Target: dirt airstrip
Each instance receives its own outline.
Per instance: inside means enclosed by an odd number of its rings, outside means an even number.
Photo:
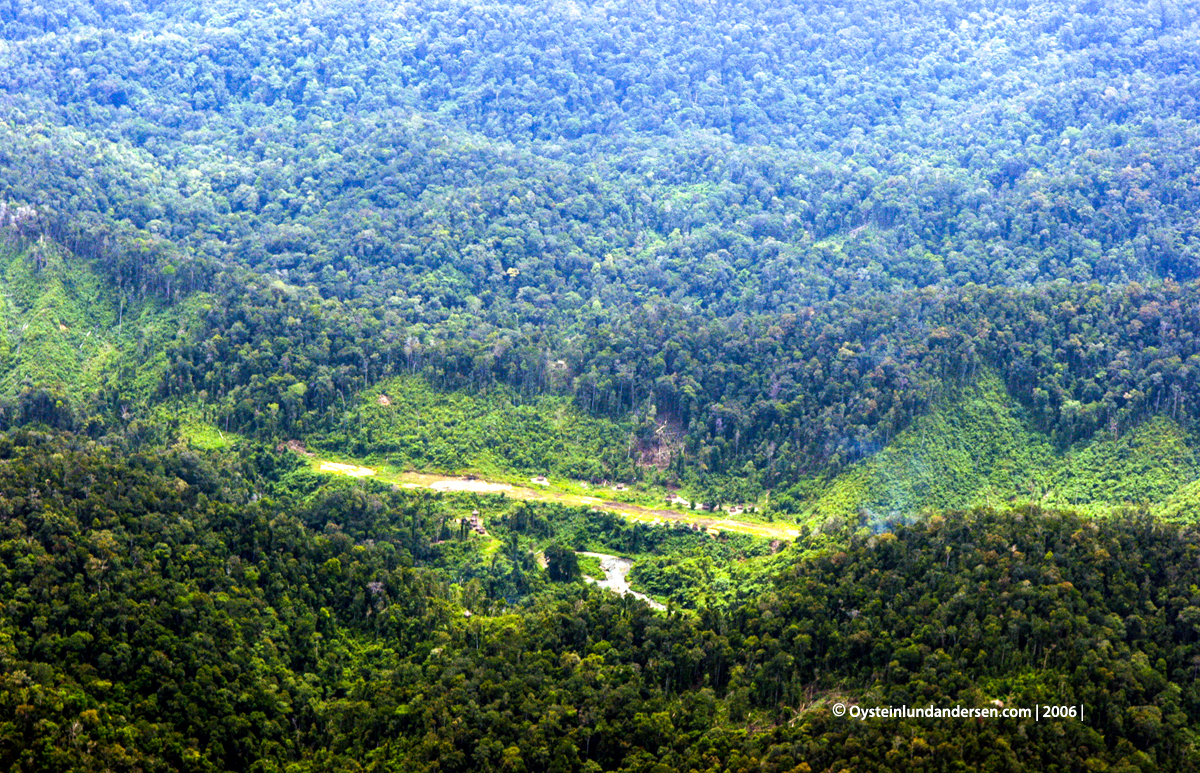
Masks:
[[[620,515],[631,520],[660,525],[685,524],[691,528],[715,533],[719,531],[730,531],[750,534],[770,539],[791,540],[798,536],[798,530],[782,524],[741,521],[732,519],[703,517],[692,512],[652,508],[630,503],[612,501],[560,491],[539,483],[537,490],[511,484],[486,481],[473,476],[450,476],[413,472],[396,473],[379,471],[365,466],[324,460],[314,462],[316,468],[323,472],[358,477],[372,477],[408,488],[424,488],[447,492],[471,492],[489,494],[503,494],[518,499],[533,501],[553,501],[568,505],[586,506]]]

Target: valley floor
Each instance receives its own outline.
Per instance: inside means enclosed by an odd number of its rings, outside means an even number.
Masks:
[[[472,476],[451,476],[410,471],[394,471],[383,467],[373,468],[363,464],[329,460],[314,456],[309,458],[313,469],[325,473],[355,477],[372,477],[407,488],[426,488],[442,491],[461,491],[500,494],[525,501],[540,501],[587,507],[616,514],[631,520],[668,527],[681,524],[697,529],[716,531],[731,531],[768,539],[795,540],[800,532],[792,526],[715,517],[693,511],[652,508],[632,503],[613,501],[605,498],[581,495],[561,490],[552,483],[534,489],[512,484],[488,481]]]

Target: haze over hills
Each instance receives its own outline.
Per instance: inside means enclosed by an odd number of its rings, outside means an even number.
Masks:
[[[939,301],[910,299],[921,287],[953,304],[965,285],[1006,287],[1035,328],[1061,283],[1186,281],[1195,276],[1196,211],[1193,10],[1167,4],[1075,9],[1048,4],[989,7],[741,6],[420,5],[322,3],[296,8],[217,3],[109,9],[84,4],[52,14],[17,6],[6,12],[6,197],[38,207],[16,230],[51,233],[78,254],[99,260],[120,294],[169,302],[198,289],[213,293],[212,307],[178,340],[162,391],[202,395],[234,428],[259,432],[267,405],[282,406],[285,430],[329,422],[331,405],[388,374],[424,370],[437,387],[478,387],[499,381],[524,392],[570,392],[587,411],[645,420],[651,409],[688,429],[690,457],[716,473],[777,465],[778,447],[838,464],[877,449],[939,394],[943,374],[926,374],[921,347],[940,325],[977,337],[981,321],[953,319]],[[1110,405],[1041,371],[1053,359],[1089,375],[1148,345],[1187,362],[1188,345],[1133,337],[1097,351],[1095,335],[1084,330],[1085,361],[1050,354],[1032,365],[1048,406],[1024,383],[1009,383],[1015,398],[1058,419],[1076,403],[1100,408],[1085,427],[1099,426],[1152,390],[1155,412],[1189,381],[1147,385],[1137,364]],[[671,319],[690,332],[715,320],[717,338],[752,325],[756,339],[793,328],[783,314],[832,324],[824,347],[727,356],[696,345],[677,353]],[[780,408],[819,396],[831,374],[802,365],[843,350],[857,354],[852,380],[895,362],[908,386],[876,385],[828,400],[847,410],[805,405],[790,439],[771,431]],[[864,330],[841,322],[864,307],[882,319]],[[999,364],[995,347],[979,343],[967,350]],[[267,367],[286,354],[288,367],[272,382]],[[722,373],[725,360],[753,369],[747,376]]]
[[[11,770],[1185,770],[1196,766],[1200,595],[1195,563],[1200,403],[1200,10],[1175,2],[383,2],[0,2],[0,747]],[[848,721],[832,705],[994,705],[1079,707],[1087,718],[936,724],[920,719]],[[634,557],[633,586],[671,607],[664,615],[582,584],[601,564],[577,551]],[[484,476],[496,486],[546,486],[542,500],[413,489],[424,474]],[[351,482],[320,472],[331,459],[379,474]],[[800,535],[788,546],[753,534]]]

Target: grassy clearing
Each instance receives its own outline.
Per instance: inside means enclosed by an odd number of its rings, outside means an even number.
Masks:
[[[195,448],[208,451],[230,450],[245,442],[245,438],[238,433],[227,431],[213,424],[209,414],[203,406],[184,400],[171,400],[153,405],[150,410],[153,419],[157,424],[174,426],[180,438]]]
[[[225,433],[214,426],[200,423],[188,423],[180,425],[180,433],[190,444],[202,450],[222,450],[231,448],[241,440],[240,436],[232,433]]]

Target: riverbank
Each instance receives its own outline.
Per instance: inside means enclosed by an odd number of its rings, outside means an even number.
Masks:
[[[612,555],[585,551],[581,551],[577,554],[600,559],[600,565],[606,576],[604,580],[599,580],[589,577],[584,578],[589,582],[603,588],[609,589],[621,595],[630,595],[643,601],[656,610],[665,611],[665,606],[649,597],[630,588],[627,577],[634,564],[631,559]]]

